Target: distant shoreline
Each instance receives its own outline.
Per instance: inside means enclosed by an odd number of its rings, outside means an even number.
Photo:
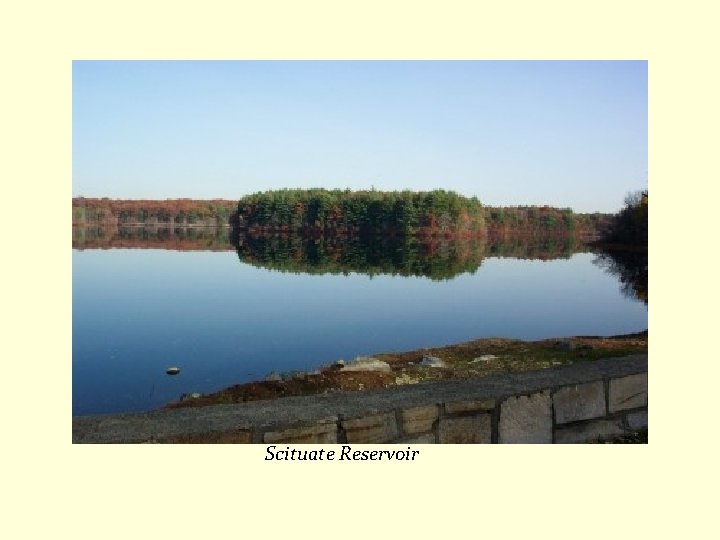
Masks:
[[[121,222],[108,224],[106,223],[79,223],[73,222],[72,227],[82,227],[86,228],[95,227],[123,227],[146,228],[229,228],[233,227],[230,223],[212,224],[201,223],[201,224],[168,223],[160,222],[155,223],[151,222],[137,222],[127,223]]]
[[[395,236],[438,236],[470,238],[509,234],[561,234],[591,240],[602,237],[610,225],[612,215],[602,213],[575,213],[572,209],[547,206],[485,206],[475,197],[467,197],[446,190],[396,192],[324,190],[319,188],[307,190],[292,189],[271,191],[245,196],[236,201],[221,199],[196,200],[184,199],[145,200],[74,197],[72,201],[72,226],[179,227],[205,228],[217,226],[263,234],[289,233],[311,235],[332,235],[377,234]]]

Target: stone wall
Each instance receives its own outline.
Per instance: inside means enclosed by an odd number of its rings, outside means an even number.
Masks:
[[[410,444],[433,443],[457,444],[504,443],[581,443],[612,438],[647,428],[647,355],[635,355],[630,357],[607,359],[538,371],[458,381],[446,381],[405,386],[376,391],[287,398],[268,401],[113,416],[77,417],[73,419],[73,443],[255,443],[274,444],[395,443]]]

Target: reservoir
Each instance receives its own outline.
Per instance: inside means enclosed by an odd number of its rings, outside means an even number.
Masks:
[[[376,353],[434,347],[485,337],[504,337],[530,340],[579,335],[611,335],[641,331],[647,328],[647,254],[639,270],[569,241],[457,242],[448,240],[406,241],[276,238],[241,238],[230,241],[225,231],[132,231],[113,239],[74,229],[72,287],[72,333],[73,416],[151,410],[191,393],[208,393],[235,384],[264,378],[269,374],[314,369],[337,360]],[[166,374],[170,366],[180,369],[175,376]]]

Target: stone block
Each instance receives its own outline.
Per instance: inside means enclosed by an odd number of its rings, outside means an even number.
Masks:
[[[648,388],[647,373],[643,373],[610,380],[609,391],[609,409],[610,413],[622,410],[641,407],[647,407],[647,398]]]
[[[648,410],[638,411],[626,414],[626,423],[627,427],[631,430],[641,430],[648,429]]]
[[[495,400],[489,399],[483,400],[472,400],[452,402],[445,404],[445,413],[451,415],[449,414],[454,414],[490,410],[495,407]]]
[[[306,426],[291,428],[276,431],[264,432],[263,439],[263,443],[291,443],[310,444],[337,443],[337,425],[333,422],[324,422]]]
[[[188,444],[248,444],[252,442],[251,431],[228,431],[226,432],[192,433],[176,435],[161,439],[159,443]]]
[[[491,443],[491,435],[492,431],[490,414],[479,414],[481,415],[470,417],[448,418],[441,419],[439,425],[439,442],[445,444],[487,444]]]
[[[345,430],[348,443],[381,443],[393,441],[399,437],[397,425],[394,412],[389,413],[372,415],[343,421],[342,425]]]
[[[609,439],[625,434],[622,421],[618,419],[600,419],[587,422],[560,427],[556,427],[555,432],[555,443],[559,444],[578,443],[585,443]]]
[[[438,419],[439,415],[438,407],[434,405],[429,406],[421,406],[402,410],[401,414],[403,430],[406,434],[414,434],[426,432],[432,430],[434,422]]]
[[[401,443],[406,444],[436,444],[436,438],[434,433],[428,433],[424,434],[415,436],[408,438],[402,440]]]
[[[604,385],[602,381],[598,381],[591,383],[564,387],[558,390],[553,396],[553,402],[555,410],[555,421],[558,424],[601,417],[605,416],[606,407]]]
[[[511,396],[500,404],[499,443],[552,443],[552,417],[551,398],[549,392],[545,391],[527,396]]]

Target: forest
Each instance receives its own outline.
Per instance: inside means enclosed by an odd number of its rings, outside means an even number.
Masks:
[[[470,234],[484,231],[484,216],[480,202],[475,198],[465,198],[453,192],[442,190],[426,192],[397,192],[312,189],[308,190],[284,189],[259,193],[243,197],[238,204],[238,223],[241,228],[288,232],[295,231],[312,231],[324,233],[383,233],[395,235],[412,235],[421,231],[466,233]]]

